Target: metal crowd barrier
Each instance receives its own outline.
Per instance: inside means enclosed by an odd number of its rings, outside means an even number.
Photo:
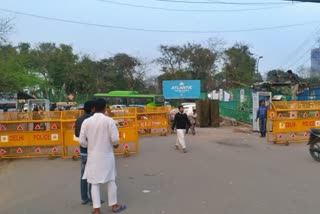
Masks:
[[[268,116],[267,129],[268,133],[267,140],[274,143],[283,143],[288,144],[292,142],[307,142],[309,138],[309,134],[310,128],[320,128],[320,101],[278,101],[272,103],[268,112]]]
[[[68,158],[72,157],[73,159],[77,159],[80,154],[79,143],[78,139],[75,138],[75,123],[76,119],[82,115],[83,113],[84,112],[80,111],[74,110],[76,111],[62,111],[61,123],[63,128],[64,146],[64,157]]]
[[[138,108],[137,111],[137,120],[138,134],[141,136],[146,136],[163,135],[167,135],[170,129],[169,114],[169,108],[164,106],[162,107],[154,107]]]
[[[40,157],[60,157],[64,156],[63,142],[63,130],[61,127],[61,116],[60,112],[30,112],[26,113],[18,112],[8,112],[4,113],[0,113],[0,158],[17,158]]]
[[[117,125],[119,133],[120,140],[120,144],[118,149],[114,150],[116,154],[122,154],[127,155],[137,153],[139,152],[139,139],[136,122],[137,124],[136,117],[136,108],[129,108],[125,109],[120,112],[110,112],[109,114],[115,121]]]
[[[0,158],[57,157],[73,158],[76,159],[79,155],[79,141],[74,136],[76,119],[84,113],[77,110],[75,111],[47,111],[25,112],[10,112],[0,113]],[[108,110],[108,115],[115,120],[119,131],[120,143],[119,148],[115,150],[115,154],[131,154],[139,152],[139,135],[165,135],[170,131],[169,112],[170,108],[166,107],[147,107],[145,108],[128,108],[124,109]]]

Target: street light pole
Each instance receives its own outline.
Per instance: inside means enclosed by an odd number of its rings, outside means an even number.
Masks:
[[[259,62],[261,58],[262,60],[263,56],[259,56],[257,60],[256,67],[256,73],[260,72],[259,71]]]
[[[256,78],[259,72],[259,63],[261,58],[262,60],[263,56],[259,56],[257,59],[256,64],[256,69],[254,77],[254,81],[258,81],[257,80]]]

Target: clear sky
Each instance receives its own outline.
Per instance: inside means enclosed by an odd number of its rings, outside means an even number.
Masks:
[[[0,9],[8,10],[59,19],[103,25],[103,27],[91,26],[44,19],[0,10],[0,17],[14,17],[14,31],[10,34],[9,39],[14,45],[23,42],[28,42],[34,45],[40,42],[50,42],[71,44],[77,53],[89,54],[96,59],[107,57],[120,52],[125,52],[149,61],[159,56],[159,44],[182,44],[186,42],[204,42],[209,38],[215,37],[224,39],[227,47],[238,41],[249,44],[253,53],[257,56],[263,56],[259,65],[260,71],[264,72],[276,68],[295,69],[301,65],[310,66],[310,49],[315,46],[316,36],[320,36],[320,4],[285,2],[281,0],[225,0],[220,2],[212,0],[188,0],[177,2],[172,0],[57,0],[0,0]],[[133,31],[106,27],[106,25],[144,29],[171,31],[210,31],[209,33],[185,32],[157,32]],[[179,10],[199,10],[197,11],[172,11],[128,6],[123,4],[138,5],[148,7],[158,7]],[[229,32],[233,31],[293,25],[302,24],[298,26],[251,31]],[[224,2],[229,4],[220,4]]]

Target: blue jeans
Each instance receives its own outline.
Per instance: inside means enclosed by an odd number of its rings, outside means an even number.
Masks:
[[[81,166],[81,170],[80,185],[81,197],[82,201],[92,200],[91,199],[91,185],[87,183],[87,180],[82,179],[84,172],[87,161],[87,156],[80,155]]]
[[[263,119],[259,118],[259,124],[260,132],[261,136],[266,136],[266,125],[267,119],[265,118]]]

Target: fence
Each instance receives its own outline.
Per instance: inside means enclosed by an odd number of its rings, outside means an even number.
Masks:
[[[320,129],[320,101],[279,101],[271,103],[271,108],[268,112],[268,117],[267,128],[268,134],[267,141],[275,143],[283,143],[287,144],[291,142],[304,142],[308,141],[309,137],[309,132],[310,128],[319,127]]]
[[[219,105],[220,111],[220,115],[221,115],[225,117],[236,119],[235,120],[250,124],[252,124],[252,100],[251,89],[249,88],[240,88],[236,89],[231,89],[224,92],[222,93],[224,94],[220,99]]]

